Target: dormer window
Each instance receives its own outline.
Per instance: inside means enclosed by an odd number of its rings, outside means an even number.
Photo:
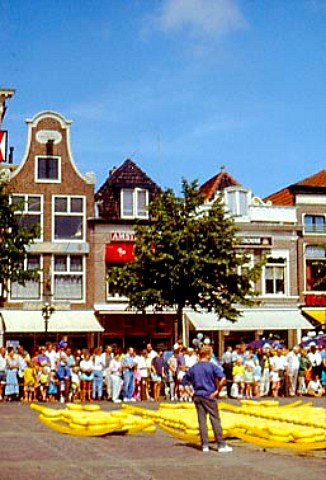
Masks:
[[[148,210],[147,210],[149,199],[149,194],[148,190],[137,188],[133,189],[121,189],[121,218],[141,218],[148,219]]]
[[[49,156],[40,156],[36,157],[35,172],[35,180],[38,182],[53,182],[57,183],[61,181],[61,166],[59,157]]]
[[[250,191],[243,189],[235,187],[225,188],[224,192],[226,207],[230,214],[237,216],[248,216],[248,209],[250,198]]]

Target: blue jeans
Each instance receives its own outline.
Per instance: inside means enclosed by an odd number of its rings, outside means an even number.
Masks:
[[[134,382],[134,375],[133,370],[129,369],[125,369],[124,372],[124,387],[123,385],[124,393],[124,398],[129,400],[131,399],[134,392],[135,385]]]
[[[208,436],[207,419],[207,415],[209,415],[216,441],[219,447],[225,445],[218,408],[216,400],[197,395],[194,395],[193,399],[194,401],[197,413],[202,446],[208,446],[209,442]]]
[[[97,399],[95,398],[101,399],[103,394],[103,372],[94,370],[93,373],[94,374],[92,388],[92,395],[93,399]]]

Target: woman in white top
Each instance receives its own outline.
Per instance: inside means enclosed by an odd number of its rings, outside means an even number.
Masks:
[[[109,367],[110,378],[111,384],[111,389],[112,401],[115,403],[121,403],[120,395],[123,381],[122,380],[122,369],[121,362],[119,354],[115,354],[114,358],[111,361]]]
[[[80,364],[80,387],[81,401],[92,401],[91,395],[92,391],[93,373],[93,365],[94,367],[93,361],[88,350],[84,351],[84,357]]]
[[[102,347],[98,347],[94,349],[93,360],[93,376],[92,393],[92,397],[95,401],[95,399],[102,400],[103,392],[103,383],[104,377],[103,375],[104,365],[102,353]]]

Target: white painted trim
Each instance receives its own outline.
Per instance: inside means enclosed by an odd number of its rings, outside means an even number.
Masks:
[[[82,175],[78,169],[76,165],[72,154],[70,140],[70,126],[72,123],[72,121],[67,119],[59,113],[51,111],[44,111],[37,114],[32,118],[25,119],[25,121],[28,127],[27,143],[23,158],[20,164],[17,169],[13,171],[11,178],[15,178],[20,172],[24,166],[27,160],[31,145],[32,137],[32,128],[37,127],[38,123],[42,120],[46,118],[52,118],[58,121],[62,128],[66,129],[67,137],[67,148],[68,156],[72,166],[76,173],[85,183],[89,183],[87,176]]]

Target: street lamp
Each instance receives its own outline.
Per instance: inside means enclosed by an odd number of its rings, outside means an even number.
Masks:
[[[55,307],[51,304],[51,295],[49,287],[47,285],[44,295],[44,303],[42,307],[42,315],[44,319],[45,331],[45,335],[47,341],[49,319],[55,311]]]

